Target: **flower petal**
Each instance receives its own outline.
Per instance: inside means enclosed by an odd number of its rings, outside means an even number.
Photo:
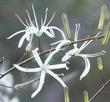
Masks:
[[[54,29],[49,29],[50,33],[54,36],[55,39],[55,34],[53,30]]]
[[[77,53],[78,49],[76,48],[77,49],[73,49],[69,51],[63,56],[62,61],[63,62],[67,61],[69,59],[74,55]]]
[[[15,36],[26,31],[27,30],[21,30],[17,32],[6,38],[9,39],[10,39]]]
[[[47,26],[50,24],[53,19],[55,15],[55,11],[54,13],[49,21],[46,25]]]
[[[47,73],[51,75],[53,77],[58,81],[59,81],[64,88],[67,87],[66,85],[60,77],[58,77],[58,75],[49,70],[47,70]]]
[[[43,30],[44,33],[51,38],[54,38],[55,36],[53,34],[46,30]]]
[[[43,23],[43,27],[45,25],[47,18],[48,7],[47,9],[46,7],[45,13],[45,17]]]
[[[85,41],[80,47],[78,51],[80,53],[87,45],[88,41]]]
[[[75,24],[76,27],[75,32],[74,41],[77,41],[78,39],[78,35],[80,27],[80,24]],[[75,47],[73,48],[77,48],[77,43],[76,43],[72,45]]]
[[[17,17],[22,24],[23,25],[27,28],[28,26],[24,23],[20,17],[16,14],[15,16]]]
[[[20,66],[16,64],[13,64],[14,67],[23,72],[30,72],[28,73],[33,72],[31,73],[36,72],[40,72],[41,70],[41,68],[37,67],[39,68],[25,68]]]
[[[49,64],[49,63],[51,59],[54,55],[55,54],[59,51],[57,50],[58,51],[55,50],[51,52],[50,53],[44,63],[44,66]]]
[[[69,55],[65,54],[62,59],[62,62],[64,62],[68,60],[73,56],[71,55]]]
[[[83,72],[80,77],[80,79],[81,81],[83,77],[84,78],[88,73],[90,69],[90,61],[89,60],[86,56],[82,55],[78,55],[83,58],[85,62],[85,68]]]
[[[79,55],[83,55],[87,57],[97,57],[103,55],[105,55],[106,51],[102,50],[101,52],[98,52],[94,54],[81,54]]]
[[[40,81],[37,89],[31,96],[31,98],[34,98],[41,90],[43,86],[45,78],[45,74],[47,74],[43,71],[41,72]]]
[[[40,67],[44,66],[43,65],[43,64],[39,55],[37,51],[38,51],[38,48],[37,48],[32,51],[32,52],[34,56],[35,59]]]
[[[59,69],[66,68],[68,70],[69,69],[66,65],[66,63],[64,63],[62,64],[50,65],[48,65],[48,69],[52,69],[50,70],[55,69]]]
[[[61,47],[67,44],[71,43],[71,41],[69,40],[62,40],[62,42],[56,46],[58,47],[54,48],[57,50],[60,50]]]
[[[80,49],[79,47],[80,51],[81,51],[90,44],[93,40],[88,40],[90,41],[85,41],[81,47]],[[94,36],[96,37],[101,33],[99,32]]]
[[[31,27],[33,24],[32,19],[31,21],[30,15],[27,9],[26,11],[27,15],[30,22]]]
[[[57,27],[53,26],[45,27],[48,29],[55,29],[61,33],[63,37],[63,39],[66,39],[65,35],[63,31]]]
[[[19,49],[22,45],[26,37],[26,35],[23,35],[20,40],[18,46]]]
[[[33,4],[32,7],[32,8],[34,16],[35,23],[37,28],[39,29],[37,20],[36,15]]]

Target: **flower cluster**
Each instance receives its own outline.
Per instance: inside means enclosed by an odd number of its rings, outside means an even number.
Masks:
[[[18,31],[7,38],[8,39],[10,39],[19,34],[24,33],[24,34],[21,38],[19,42],[18,47],[19,49],[21,47],[25,39],[29,42],[27,46],[31,45],[32,43],[33,35],[37,35],[35,36],[39,37],[44,33],[51,38],[55,38],[55,35],[54,30],[55,30],[59,31],[62,35],[65,40],[65,37],[63,31],[57,27],[53,26],[49,26],[49,25],[53,19],[55,14],[55,12],[53,15],[50,20],[49,20],[47,24],[46,23],[47,17],[48,7],[45,12],[45,17],[43,21],[41,17],[41,27],[38,26],[38,24],[35,11],[33,6],[32,4],[32,8],[34,17],[34,21],[31,20],[30,15],[27,9],[26,12],[28,17],[29,23],[27,20],[26,23],[22,21],[22,19],[17,15],[16,15],[20,21],[25,27],[25,29],[23,30]]]
[[[27,47],[29,48],[32,44],[33,36],[36,35],[37,37],[41,37],[43,35],[41,34],[46,34],[47,36],[51,38],[55,38],[55,34],[54,30],[56,30],[60,32],[63,38],[63,39],[52,44],[50,45],[57,45],[54,50],[52,50],[44,62],[42,60],[39,53],[38,52],[39,48],[37,47],[33,50],[32,51],[34,58],[37,63],[38,67],[34,68],[25,68],[21,66],[18,64],[14,64],[13,63],[14,67],[23,72],[32,73],[40,73],[40,78],[38,87],[35,91],[31,96],[32,98],[36,96],[41,90],[44,84],[45,79],[46,75],[47,74],[48,74],[54,78],[65,88],[67,88],[67,86],[64,82],[58,75],[53,72],[53,70],[56,70],[66,68],[67,71],[68,69],[66,61],[70,59],[73,56],[78,56],[83,58],[85,62],[85,68],[83,72],[80,77],[80,80],[85,77],[88,73],[90,69],[90,62],[88,58],[89,57],[95,57],[106,54],[105,53],[105,51],[98,52],[94,54],[82,54],[81,51],[85,49],[93,40],[89,40],[85,41],[79,48],[77,43],[73,44],[73,48],[64,54],[64,55],[61,60],[61,63],[59,64],[51,64],[50,62],[54,55],[55,55],[60,51],[65,49],[62,47],[73,42],[69,40],[65,37],[65,36],[64,32],[59,28],[55,26],[49,26],[49,25],[53,19],[55,14],[53,14],[53,15],[46,25],[47,15],[48,9],[46,9],[45,14],[44,20],[41,19],[41,27],[39,27],[37,20],[36,14],[34,8],[32,4],[32,8],[34,17],[34,22],[30,17],[30,15],[28,11],[26,10],[29,22],[27,21],[24,23],[19,16],[17,16],[20,21],[25,27],[25,29],[17,32],[8,37],[8,39],[10,39],[15,36],[19,34],[24,33],[24,34],[21,38],[19,42],[18,47],[19,49],[22,46],[25,39],[29,42],[28,43]],[[76,24],[75,35],[74,40],[75,42],[78,41],[78,36],[80,25],[81,24]],[[97,37],[100,33],[100,32],[94,36]],[[15,87],[19,86],[20,84],[16,84]],[[21,84],[22,86],[23,85],[25,84]]]

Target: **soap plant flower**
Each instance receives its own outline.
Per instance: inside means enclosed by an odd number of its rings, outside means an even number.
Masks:
[[[32,52],[37,63],[38,63],[39,67],[35,68],[24,68],[18,65],[19,64],[14,64],[14,67],[23,72],[33,73],[34,71],[35,73],[40,72],[41,73],[40,78],[39,84],[37,89],[36,90],[31,96],[32,98],[36,96],[41,90],[44,84],[46,74],[48,74],[54,78],[61,83],[61,84],[64,88],[68,88],[67,87],[66,85],[60,77],[51,70],[58,69],[66,68],[68,71],[68,66],[67,68],[66,63],[57,64],[51,65],[50,66],[50,62],[52,58],[58,51],[59,50],[54,50],[52,53],[51,51],[48,57],[47,57],[44,63],[42,61],[38,53],[38,48],[37,48],[32,51]]]
[[[65,54],[62,59],[62,62],[64,62],[68,60],[73,56],[82,57],[84,59],[85,63],[85,68],[83,72],[80,77],[80,80],[85,77],[88,73],[90,69],[90,62],[88,58],[89,57],[96,57],[101,55],[105,55],[106,52],[105,51],[101,51],[94,54],[84,54],[80,53],[94,40],[88,40],[90,41],[85,41],[78,49],[78,43],[73,44],[73,49],[72,49],[65,53]],[[66,39],[62,40],[61,40],[50,45],[53,45],[58,44],[56,48],[56,50],[58,50],[62,48],[63,45],[64,47],[64,45],[72,43],[72,41]],[[76,26],[74,40],[76,43],[78,40],[78,35],[80,27],[80,24],[76,24]],[[100,33],[101,32],[97,33],[95,37],[97,37]]]
[[[64,40],[65,38],[63,31],[59,28],[55,26],[49,26],[49,25],[53,19],[55,14],[55,12],[49,21],[48,22],[49,23],[45,23],[47,22],[47,17],[48,8],[46,8],[44,20],[42,18],[41,21],[41,27],[39,27],[35,11],[33,6],[32,4],[32,9],[34,17],[34,20],[32,20],[28,11],[27,9],[26,11],[28,18],[28,22],[26,19],[26,22],[23,22],[21,18],[17,15],[16,15],[19,20],[25,28],[25,29],[18,31],[10,36],[6,38],[9,39],[10,39],[17,35],[22,34],[24,34],[21,38],[19,42],[18,47],[19,48],[22,46],[25,39],[29,42],[27,46],[28,47],[29,45],[29,48],[32,42],[33,36],[34,35],[38,36],[36,37],[41,37],[44,32],[48,37],[53,38],[55,38],[55,35],[54,30],[56,30],[60,32],[63,37]]]

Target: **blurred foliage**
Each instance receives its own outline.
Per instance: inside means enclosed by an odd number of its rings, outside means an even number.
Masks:
[[[101,57],[97,57],[97,63],[99,71],[103,71],[103,67],[102,58]]]
[[[84,102],[89,102],[89,98],[88,93],[87,91],[84,91]]]

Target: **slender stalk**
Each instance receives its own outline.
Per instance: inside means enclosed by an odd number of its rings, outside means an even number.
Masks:
[[[8,86],[1,84],[0,85],[0,86],[8,88],[14,89],[14,87]]]
[[[110,82],[110,78],[109,80],[107,80],[99,90],[91,97],[89,101],[91,102],[99,95]]]
[[[105,35],[101,35],[96,37],[95,36],[88,38],[82,39],[77,41],[73,41],[73,42],[67,45],[66,45],[62,47],[66,47],[76,43],[79,43],[89,40],[87,41],[91,40],[95,40],[100,39],[105,37]],[[13,67],[11,67],[8,71],[1,75],[0,78],[1,79],[9,73],[13,71],[15,68]],[[26,63],[33,59],[34,57],[33,56],[19,63],[18,65],[21,65]],[[44,51],[39,54],[42,55],[43,55],[50,52],[51,51],[55,50],[55,48],[51,48],[53,49],[49,49]]]

